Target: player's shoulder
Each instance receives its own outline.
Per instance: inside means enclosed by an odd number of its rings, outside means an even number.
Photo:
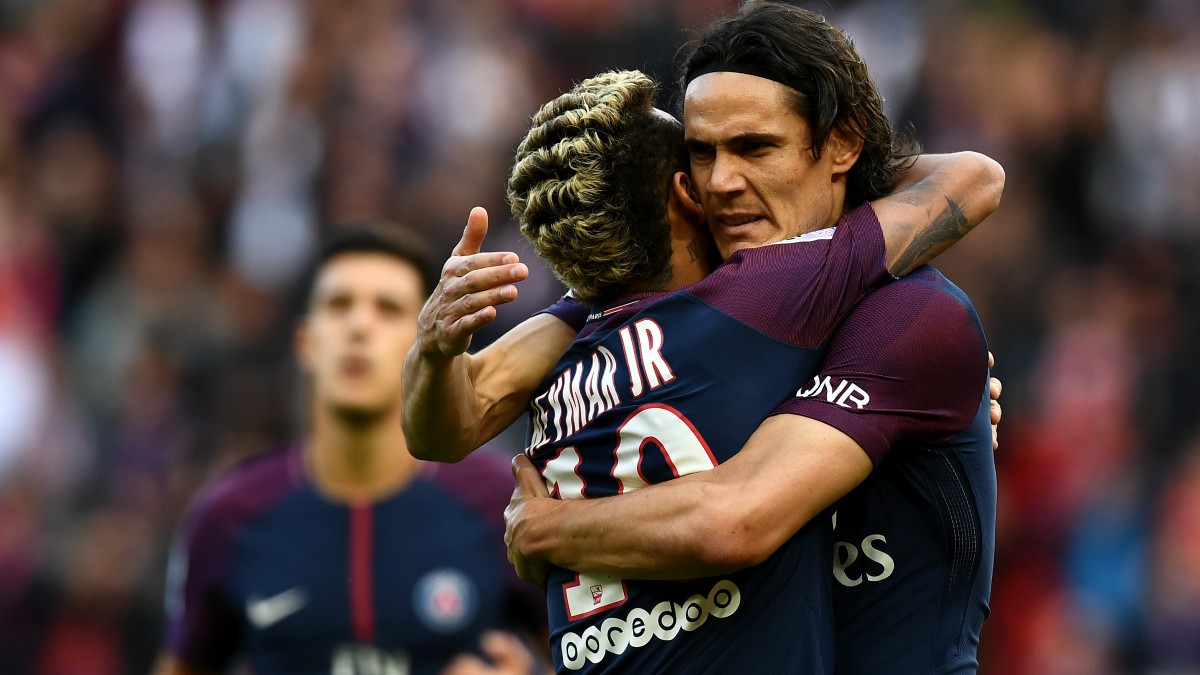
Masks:
[[[705,279],[688,288],[698,296],[707,297],[714,291],[739,290],[755,297],[773,288],[786,289],[787,296],[794,296],[798,291],[788,285],[805,284],[823,273],[840,272],[853,260],[867,261],[863,268],[873,272],[872,278],[886,277],[885,252],[881,227],[870,202],[862,204],[843,215],[836,225],[767,244],[743,248],[734,252]]]
[[[514,486],[511,470],[511,459],[495,449],[484,447],[472,453],[458,463],[433,465],[427,472],[428,479],[453,498],[480,514],[494,514],[502,512],[509,500]]]
[[[437,464],[431,474],[434,481],[441,485],[456,487],[482,483],[504,483],[511,486],[511,460],[492,448],[486,446],[471,453],[455,464]]]
[[[189,538],[211,540],[218,537],[228,537],[240,527],[271,508],[304,482],[299,448],[283,448],[246,459],[220,472],[203,487],[192,501],[185,519],[185,529]]]
[[[816,242],[831,242],[835,240],[879,232],[882,226],[870,202],[865,202],[843,214],[835,226],[808,232],[776,242],[767,244],[758,248],[777,247],[784,248],[807,244],[811,245]]]
[[[945,377],[944,369],[961,360],[978,360],[986,368],[986,338],[981,320],[967,295],[956,285],[935,269],[925,265],[906,276],[874,290],[855,306],[834,336],[831,346],[838,354],[853,355],[854,360],[867,360],[894,372],[920,373],[922,378],[933,376],[931,367]]]
[[[889,286],[894,286],[902,292],[941,297],[946,297],[967,306],[971,306],[971,301],[965,292],[958,286],[934,267],[926,265],[915,270],[911,273],[892,282]]]

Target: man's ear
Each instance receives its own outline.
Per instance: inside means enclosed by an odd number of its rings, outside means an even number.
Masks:
[[[835,127],[830,133],[826,141],[825,151],[830,157],[834,174],[843,174],[849,171],[857,161],[863,148],[863,139],[855,134],[843,131]]]
[[[682,216],[695,223],[703,224],[704,218],[704,212],[694,189],[689,175],[685,172],[676,172],[672,178],[669,200],[669,208],[673,207],[677,208]]]

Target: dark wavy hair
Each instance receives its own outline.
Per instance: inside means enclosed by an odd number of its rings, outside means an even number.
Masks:
[[[562,281],[583,301],[597,301],[633,288],[657,288],[670,278],[670,230],[667,220],[667,205],[671,179],[675,172],[687,170],[687,154],[679,121],[654,112],[655,82],[639,71],[612,71],[586,80],[543,106],[531,119],[531,127],[518,147],[507,186],[508,201],[521,230]]]
[[[437,283],[438,278],[430,264],[429,250],[425,241],[414,231],[389,221],[373,220],[337,224],[330,228],[325,234],[318,250],[309,265],[304,283],[304,303],[311,302],[317,278],[330,262],[345,255],[368,254],[381,254],[411,266],[418,272],[422,282],[421,297],[426,298]]]
[[[847,176],[846,209],[889,194],[895,174],[905,169],[920,149],[907,135],[895,133],[883,110],[883,101],[862,59],[848,36],[818,13],[772,0],[750,0],[734,16],[715,22],[698,38],[684,46],[680,91],[686,91],[687,84],[706,68],[730,63],[760,72],[796,91],[793,106],[810,125],[813,158],[818,159],[832,129],[859,137],[864,142],[861,154]]]

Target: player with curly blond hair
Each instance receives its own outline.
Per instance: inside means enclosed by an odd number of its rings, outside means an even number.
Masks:
[[[532,242],[538,255],[550,263],[557,276],[582,301],[593,302],[637,284],[647,289],[659,287],[671,277],[669,229],[657,225],[665,222],[672,174],[687,170],[688,157],[679,122],[653,108],[657,86],[647,75],[636,71],[614,71],[585,80],[565,94],[544,105],[532,118],[530,129],[518,147],[508,183],[507,196],[522,233]],[[658,178],[638,181],[624,180],[631,175]]]
[[[820,16],[763,2],[702,38],[754,46],[689,71],[684,116],[692,176],[587,170],[606,163],[603,150],[582,161],[568,152],[533,153],[532,181],[515,185],[518,198],[528,198],[542,179],[555,187],[534,198],[536,218],[556,222],[577,203],[620,207],[631,186],[667,184],[666,223],[602,218],[616,239],[648,227],[670,231],[672,277],[658,284],[651,273],[582,291],[600,299],[592,308],[565,302],[526,322],[478,354],[466,354],[470,334],[491,319],[528,272],[512,253],[480,253],[487,216],[477,209],[422,316],[420,337],[407,359],[404,424],[410,436],[410,452],[427,459],[455,461],[528,406],[532,428],[519,473],[522,488],[507,512],[509,556],[524,577],[547,585],[552,649],[559,672],[834,672],[834,623],[839,634],[838,669],[856,648],[874,660],[897,645],[873,649],[862,624],[884,586],[856,591],[856,615],[835,616],[829,554],[833,546],[827,508],[870,476],[847,530],[868,532],[833,571],[846,589],[886,581],[905,597],[932,598],[907,610],[874,610],[873,618],[908,621],[905,659],[887,664],[911,672],[969,668],[975,654],[969,636],[924,634],[926,626],[970,625],[976,640],[979,591],[986,607],[988,505],[969,493],[951,504],[901,499],[910,472],[938,488],[988,484],[976,471],[988,461],[986,346],[970,303],[940,275],[927,269],[870,293],[893,274],[912,272],[997,207],[1004,172],[980,155],[923,156],[895,175],[894,195],[854,204],[861,181],[848,186],[865,145],[891,133],[836,121],[871,122],[856,107],[804,100],[788,69],[761,55],[763,45],[794,51],[778,31],[832,41],[827,50],[800,51],[804,67],[841,69],[861,61],[843,33],[827,30]],[[554,133],[531,132],[535,148],[621,147],[620,141],[599,141],[580,109],[620,97],[581,96],[577,88],[548,105]],[[685,255],[678,244],[700,211],[726,260],[701,282],[686,282],[706,260]],[[591,253],[571,233],[550,256],[561,279],[578,278],[575,262]],[[962,527],[949,533],[915,522],[945,507]],[[918,533],[925,547],[871,533],[870,527]],[[938,574],[952,569],[952,596],[939,595]],[[553,341],[576,329],[580,332],[565,353]],[[902,469],[872,471],[886,454]],[[923,576],[891,573],[913,560]],[[646,110],[630,105],[615,118],[645,116]],[[874,87],[839,76],[834,85]],[[885,541],[908,558],[895,563]],[[512,201],[523,228],[525,206]],[[832,109],[835,124],[817,124]],[[823,348],[831,359],[817,369]]]

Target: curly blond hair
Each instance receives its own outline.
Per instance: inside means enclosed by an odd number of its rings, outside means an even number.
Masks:
[[[596,302],[624,291],[656,289],[670,278],[670,235],[666,206],[673,174],[687,169],[687,155],[678,121],[654,111],[655,81],[639,71],[610,71],[584,81],[542,107],[532,118],[531,128],[518,147],[507,188],[508,200],[522,232],[560,279],[582,300]]]

